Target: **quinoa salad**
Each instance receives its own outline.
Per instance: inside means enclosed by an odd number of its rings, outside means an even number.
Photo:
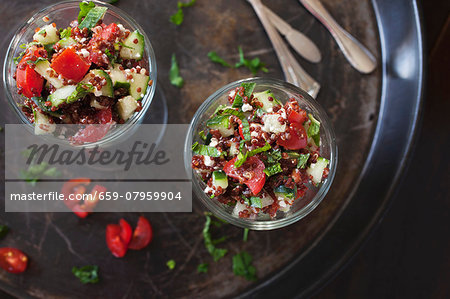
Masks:
[[[59,28],[47,17],[42,18],[45,24],[42,28],[36,28],[33,40],[20,46],[24,51],[14,59],[17,66],[14,76],[17,86],[17,92],[24,97],[22,110],[29,121],[35,125],[35,134],[47,134],[54,133],[56,124],[79,124],[83,125],[100,124],[114,125],[124,123],[137,112],[142,109],[142,100],[153,81],[150,77],[148,61],[144,59],[145,37],[137,30],[131,31],[119,23],[104,24],[103,19],[108,7],[97,6],[92,2],[80,2],[80,14],[65,28]],[[78,140],[91,142],[96,140]]]
[[[228,95],[228,105],[220,105],[206,123],[204,130],[199,133],[201,142],[195,142],[192,146],[193,155],[191,165],[199,177],[206,185],[204,191],[211,199],[215,199],[225,205],[233,206],[233,216],[253,219],[259,216],[268,215],[273,218],[280,212],[288,212],[295,201],[301,200],[309,187],[320,185],[329,173],[329,160],[321,156],[320,149],[321,140],[320,133],[320,122],[310,113],[301,108],[296,98],[289,98],[284,105],[270,90],[255,92],[256,83],[243,83]]]

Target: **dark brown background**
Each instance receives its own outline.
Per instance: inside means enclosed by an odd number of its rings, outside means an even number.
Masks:
[[[426,295],[448,296],[449,264],[447,253],[449,248],[448,235],[449,220],[444,218],[448,213],[448,160],[442,149],[448,149],[448,85],[446,94],[443,88],[448,70],[442,60],[448,51],[448,38],[439,38],[444,21],[448,14],[448,4],[437,8],[428,3],[429,40],[435,47],[429,62],[438,75],[430,76],[429,98],[425,108],[424,125],[408,170],[392,207],[381,227],[352,265],[318,295],[323,298],[334,297],[422,297]],[[175,282],[189,277],[198,263],[207,258],[198,235],[203,222],[200,216],[201,207],[196,206],[194,216],[156,215],[154,225],[164,240],[155,240],[149,251],[129,254],[127,260],[112,261],[103,244],[95,240],[103,240],[103,224],[118,220],[119,215],[100,215],[83,222],[67,215],[57,215],[49,220],[49,216],[37,215],[24,219],[33,223],[45,223],[49,230],[48,237],[52,246],[65,251],[67,247],[67,238],[73,241],[74,251],[90,248],[105,255],[94,257],[83,251],[79,253],[82,257],[58,262],[62,268],[84,260],[102,265],[104,280],[109,281],[128,271],[130,276],[122,276],[115,294],[112,289],[105,289],[102,296],[157,294],[160,289],[167,295],[208,294],[203,292],[214,289],[219,279],[227,294],[232,294],[248,285],[244,281],[229,276],[230,266],[228,261],[212,268],[212,273],[222,273],[214,279],[210,277],[191,279],[196,282],[183,290],[171,289],[170,281]],[[230,50],[248,39],[249,48],[264,49],[247,53],[260,56],[271,68],[271,76],[281,76],[270,45],[252,11],[243,1],[233,1],[233,9],[221,0],[217,6],[200,5],[188,14],[197,21],[197,26],[186,24],[180,28],[162,26],[159,18],[150,18],[144,14],[136,16],[137,21],[146,27],[161,28],[161,32],[152,32],[159,43],[154,45],[158,58],[159,84],[164,87],[172,111],[169,115],[169,121],[174,123],[188,121],[201,101],[214,90],[225,83],[250,74],[244,70],[225,70],[211,65],[204,58],[207,50],[214,49],[232,61],[237,57]],[[274,1],[273,8],[281,15],[288,15],[287,19],[316,38],[321,43],[326,67],[343,70],[342,76],[334,76],[323,68],[306,64],[306,69],[324,82],[345,83],[348,90],[367,90],[367,107],[363,110],[365,120],[375,111],[379,73],[362,78],[348,66],[327,34],[305,11],[301,12],[300,18],[283,6],[281,1]],[[33,266],[23,279],[11,280],[12,284],[28,289],[27,294],[42,297],[51,294],[71,294],[78,297],[83,292],[100,295],[98,288],[112,285],[80,286],[63,270],[46,268],[46,262],[53,262],[39,250],[39,256],[33,255]],[[264,233],[251,233],[251,239],[245,247],[252,252],[263,251],[255,256],[259,263],[259,273],[268,273],[277,269],[272,267],[264,267],[264,261],[274,257],[280,258],[282,265],[296,252],[277,251],[280,233],[286,240],[297,238],[303,231],[301,224],[278,232]],[[375,53],[378,47],[368,2],[351,1],[346,10],[337,9],[334,13],[345,25],[355,29],[357,34]],[[322,90],[320,96],[336,124],[336,117],[354,107],[333,106],[333,99],[346,100],[352,104],[355,100],[330,85]],[[182,69],[182,75],[187,79],[185,88],[179,91],[168,84],[169,52],[175,47]],[[34,228],[39,235],[28,234],[18,229],[23,219],[8,219],[14,230],[5,242],[9,244],[25,244],[26,238],[39,247],[43,228]],[[173,9],[175,1],[153,6],[147,3],[122,0],[118,5],[126,10],[137,11],[142,3],[146,9],[153,9],[151,16],[167,17]],[[15,21],[5,12],[20,11],[20,2],[4,2],[2,24],[11,26]],[[178,253],[183,261],[188,256],[191,262],[178,264],[179,274],[168,273],[164,263]],[[36,287],[40,281],[57,280],[61,274],[74,291],[66,290],[57,282],[49,289]],[[227,229],[232,238],[231,251],[236,253],[242,245],[240,229]],[[324,203],[314,215],[331,215],[336,208]],[[307,242],[307,237],[286,249],[297,250]],[[27,10],[43,6],[44,3],[27,3]],[[371,124],[361,135],[367,138],[371,135]],[[147,273],[135,274],[140,264]],[[326,1],[329,6],[341,7],[333,1]],[[367,141],[362,140],[359,145],[364,151]],[[345,123],[341,126],[336,131],[346,131]],[[198,24],[210,24],[208,28],[199,28]],[[137,286],[143,283],[147,286],[139,291]],[[337,198],[340,193],[335,190],[332,196]],[[358,19],[349,18],[348,13],[355,15]],[[214,295],[224,294],[221,289],[217,291]],[[59,259],[68,257],[61,252]],[[7,275],[1,275],[2,279],[9,280]],[[237,31],[237,37],[229,34]],[[204,63],[204,68],[197,68]]]

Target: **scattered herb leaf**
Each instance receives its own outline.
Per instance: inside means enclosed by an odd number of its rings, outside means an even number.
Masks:
[[[232,259],[233,271],[236,276],[241,276],[246,278],[247,280],[252,281],[256,281],[257,279],[256,274],[256,270],[254,266],[252,266],[252,256],[246,252],[244,251],[243,251],[238,254],[234,255]]]
[[[168,261],[167,262],[166,264],[169,269],[172,270],[175,268],[176,264],[175,260],[172,259]]]
[[[175,54],[173,54],[171,60],[171,66],[169,74],[169,77],[171,84],[180,88],[184,85],[184,79],[180,76],[179,69]]]
[[[98,266],[94,265],[89,265],[78,268],[79,267],[73,267],[72,269],[72,273],[84,284],[91,283],[95,283],[99,282],[98,270]]]
[[[192,0],[188,2],[187,3],[178,1],[177,5],[178,9],[176,13],[170,16],[170,17],[169,21],[178,26],[181,25],[184,19],[184,15],[183,8],[188,7],[189,7],[195,4],[196,0]]]
[[[246,242],[247,242],[248,238],[249,230],[248,228],[244,228],[243,241]]]
[[[235,64],[235,68],[238,68],[244,66],[248,68],[252,73],[254,75],[256,75],[259,70],[260,70],[266,73],[268,72],[268,70],[265,66],[265,64],[261,62],[259,58],[254,58],[251,60],[245,59],[244,54],[241,46],[238,47],[238,48],[240,59],[240,61]]]
[[[241,151],[238,155],[234,165],[237,168],[241,166],[247,159],[247,158],[255,155],[262,152],[270,150],[271,148],[270,144],[266,142],[266,143],[263,147],[257,148],[253,150],[249,151],[244,154]]]
[[[206,221],[203,230],[203,235],[205,247],[212,256],[214,260],[214,261],[218,261],[220,259],[225,256],[228,251],[229,250],[225,249],[218,248],[214,245],[217,244],[217,240],[213,241],[211,235],[210,228],[211,222],[211,218],[210,213],[205,213]]]
[[[60,39],[67,38],[71,36],[71,28],[69,27],[65,29],[62,29],[61,27],[60,32]]]
[[[215,51],[212,51],[207,54],[207,55],[210,60],[215,63],[217,63],[225,67],[232,67],[231,65],[218,55]]]
[[[197,272],[200,273],[207,273],[209,268],[209,264],[207,263],[201,263],[203,264],[199,264],[197,268]]]

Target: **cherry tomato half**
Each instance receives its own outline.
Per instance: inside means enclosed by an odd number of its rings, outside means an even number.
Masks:
[[[16,274],[24,272],[27,268],[28,258],[23,252],[17,249],[13,248],[6,247],[4,248],[0,248],[0,267],[11,273],[15,273]]]
[[[264,186],[265,182],[265,175],[264,171],[265,167],[264,163],[258,158],[254,156],[250,157],[238,168],[235,167],[234,164],[237,158],[236,157],[226,163],[223,169],[226,174],[231,177],[237,179],[242,183],[246,184],[250,189],[254,195],[258,194]]]
[[[77,54],[74,49],[70,48],[66,48],[64,51],[55,58],[53,60],[51,64],[51,68],[55,70],[59,74],[63,76],[64,78],[73,80],[77,82],[81,81],[88,70],[90,66],[90,62],[88,62]]]
[[[126,253],[132,237],[132,229],[126,220],[120,218],[119,225],[115,224],[111,224],[107,225],[106,232],[106,239],[107,245],[113,255],[117,257],[123,257]]]
[[[121,233],[121,229],[120,225],[114,224],[108,224],[106,230],[106,242],[108,247],[112,254],[116,257],[122,257],[126,254],[127,248],[126,244],[124,242],[120,237]]]
[[[277,141],[277,144],[286,148],[286,149],[295,150],[301,149],[306,147],[307,143],[307,137],[306,132],[303,126],[300,124],[296,122],[292,122],[289,127],[290,128],[286,131],[288,132],[290,136],[289,138],[284,140],[280,137]]]
[[[134,230],[131,242],[128,247],[129,249],[138,250],[142,249],[149,245],[149,244],[152,240],[153,236],[153,233],[152,228],[150,223],[145,217],[141,216],[140,215],[137,225],[136,229]]]

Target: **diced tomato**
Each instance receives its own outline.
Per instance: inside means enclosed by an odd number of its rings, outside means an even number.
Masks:
[[[286,149],[295,150],[301,149],[306,147],[307,143],[307,137],[306,132],[303,126],[300,124],[296,122],[292,122],[289,127],[288,132],[290,136],[289,139],[284,140],[280,137],[277,141],[277,144],[286,148]]]
[[[104,41],[113,42],[120,34],[120,29],[117,24],[113,23],[112,23],[106,27],[106,29],[105,27],[101,33],[101,39]]]
[[[44,83],[44,79],[26,62],[32,58],[36,59],[43,56],[39,53],[45,53],[39,50],[43,48],[38,48],[34,46],[27,49],[26,53],[24,55],[19,63],[17,67],[16,74],[16,81],[17,87],[21,94],[28,98],[35,97],[39,97],[42,91]]]
[[[120,219],[119,224],[121,228],[121,232],[120,236],[122,240],[127,247],[128,247],[132,238],[132,229],[130,225],[126,220],[122,219]]]
[[[149,245],[149,244],[152,240],[153,236],[153,233],[152,228],[150,223],[145,217],[141,216],[140,216],[138,221],[137,226],[134,231],[133,234],[131,242],[128,247],[129,249],[138,250],[142,249]]]
[[[127,248],[127,246],[121,238],[121,232],[122,230],[120,225],[114,224],[108,224],[106,230],[106,242],[108,247],[112,254],[116,257],[122,257],[126,254]]]
[[[21,251],[15,248],[4,247],[6,248],[0,248],[0,267],[11,273],[17,274],[25,271],[27,267],[28,261],[28,257]]]
[[[302,125],[307,120],[307,116],[306,111],[302,110],[298,105],[297,101],[288,101],[285,105],[284,107],[287,113],[289,123],[295,122]]]
[[[260,192],[263,187],[265,183],[265,175],[264,171],[265,167],[264,163],[258,158],[254,156],[250,156],[239,168],[235,168],[234,164],[237,158],[236,157],[226,163],[223,169],[226,174],[231,177],[237,179],[242,183],[247,185],[254,195],[256,195]]]
[[[112,120],[112,111],[110,107],[106,109],[102,109],[97,112],[97,116],[100,122],[100,124],[106,124],[111,122]]]
[[[74,49],[70,48],[66,48],[64,51],[55,58],[53,60],[51,64],[51,68],[55,70],[59,74],[63,76],[64,78],[73,80],[77,82],[81,81],[87,72],[91,64],[91,63],[87,61],[76,53]]]

